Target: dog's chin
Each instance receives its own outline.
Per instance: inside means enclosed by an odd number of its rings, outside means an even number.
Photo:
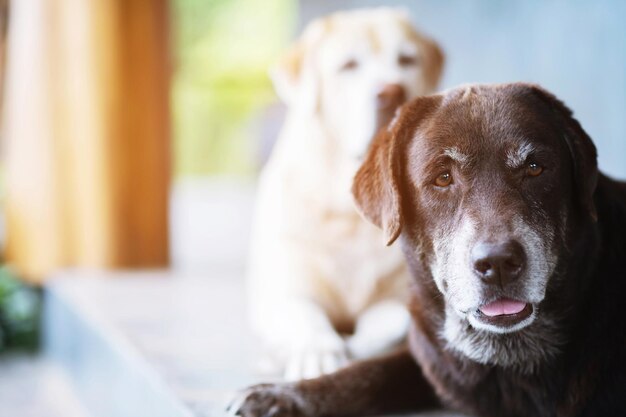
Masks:
[[[561,343],[561,333],[556,322],[538,311],[536,303],[526,303],[522,309],[511,314],[488,316],[478,308],[463,312],[447,305],[443,324],[440,335],[445,340],[448,348],[473,361],[484,364],[515,368],[523,372],[532,371],[536,365],[556,355]]]

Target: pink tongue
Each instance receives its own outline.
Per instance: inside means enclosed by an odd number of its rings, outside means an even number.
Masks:
[[[526,304],[522,302],[509,299],[501,299],[494,302],[484,305],[479,308],[481,312],[487,316],[494,317],[492,316],[515,314],[521,312],[525,308]]]

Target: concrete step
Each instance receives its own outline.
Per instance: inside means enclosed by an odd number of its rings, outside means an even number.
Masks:
[[[65,372],[56,364],[39,354],[12,353],[3,355],[0,359],[0,417],[92,417],[79,400]]]
[[[230,269],[214,270],[210,273],[199,274],[158,271],[112,273],[81,271],[66,272],[51,280],[45,291],[45,353],[48,358],[61,366],[70,377],[76,393],[94,417],[204,417],[225,416],[224,408],[236,391],[253,383],[264,382],[253,372],[259,356],[258,342],[252,337],[246,321],[243,272]],[[418,415],[446,417],[445,413],[427,413]]]
[[[224,405],[237,389],[257,381],[250,371],[254,358],[254,342],[246,328],[241,271],[214,271],[211,276],[191,275],[180,276],[166,271],[104,273],[100,272],[74,271],[57,276],[45,290],[45,353],[67,370],[81,399],[96,417],[181,417],[222,415]]]

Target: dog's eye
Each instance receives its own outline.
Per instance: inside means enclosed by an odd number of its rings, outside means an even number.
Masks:
[[[442,173],[437,176],[434,182],[435,185],[439,187],[447,187],[452,184],[452,176],[450,172],[447,171]]]
[[[414,55],[400,54],[398,57],[398,64],[403,67],[408,66],[413,66],[418,64],[419,62],[418,57]]]
[[[355,70],[358,66],[359,64],[357,60],[355,59],[350,59],[343,64],[340,69],[342,71],[350,71]]]
[[[538,164],[534,162],[532,162],[528,164],[526,171],[527,175],[534,177],[539,176],[543,172],[544,168]]]

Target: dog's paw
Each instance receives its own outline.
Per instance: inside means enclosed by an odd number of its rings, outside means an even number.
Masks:
[[[268,384],[259,384],[251,387],[241,392],[227,408],[227,412],[230,416],[251,417],[312,417],[312,414],[307,412],[305,402],[292,386],[288,385]]]
[[[337,371],[349,364],[348,354],[345,343],[341,337],[332,335],[319,335],[316,339],[312,340],[307,344],[292,350],[287,359],[284,376],[286,380],[291,381],[314,378]]]

